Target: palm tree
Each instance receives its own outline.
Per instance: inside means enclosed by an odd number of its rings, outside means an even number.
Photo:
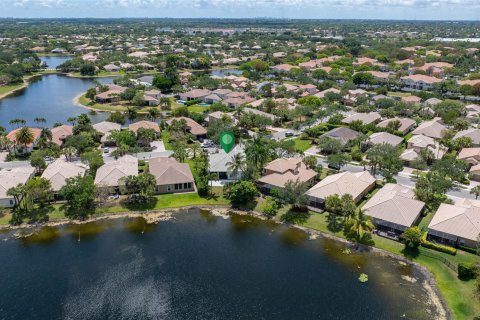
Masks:
[[[65,156],[67,161],[72,161],[73,157],[77,154],[77,149],[73,147],[66,147],[63,149],[63,153]]]
[[[148,115],[151,121],[155,121],[158,117],[160,113],[158,109],[154,108],[149,108],[148,111]]]
[[[28,145],[33,143],[34,141],[34,135],[32,131],[30,128],[23,126],[25,127],[20,128],[20,130],[16,132],[15,137],[16,143],[23,145],[24,145],[26,149]]]
[[[126,113],[126,117],[129,119],[130,123],[134,123],[132,122],[137,118],[138,114],[137,109],[133,107],[128,107]]]
[[[470,190],[470,194],[474,194],[475,195],[475,199],[479,199],[478,198],[480,195],[480,185],[478,185],[474,187]]]
[[[265,137],[259,135],[250,140],[246,143],[245,150],[246,155],[248,160],[253,164],[254,170],[258,172],[263,165],[268,161],[271,155],[271,150],[269,142]]]
[[[238,178],[238,174],[244,171],[246,166],[246,162],[244,154],[240,153],[234,154],[230,161],[226,163],[227,169],[227,170],[232,172],[232,176],[236,178],[237,176]]]
[[[160,105],[163,110],[171,110],[172,101],[171,100],[169,97],[161,97],[159,101]]]
[[[52,141],[52,133],[50,129],[49,128],[46,128],[42,129],[38,142],[38,145],[40,149],[47,149]]]
[[[69,117],[67,120],[67,122],[71,123],[72,126],[75,126],[77,122],[77,117]]]
[[[46,119],[42,117],[36,117],[34,120],[34,122],[40,125],[41,124],[42,128],[45,123],[46,123]]]
[[[195,142],[191,147],[192,152],[193,154],[193,158],[195,159],[197,154],[200,149],[200,148],[199,144]]]
[[[365,240],[365,236],[369,234],[373,231],[375,227],[372,222],[370,218],[364,214],[363,210],[360,209],[351,217],[347,220],[346,228],[348,235],[358,242]]]
[[[6,150],[10,149],[10,148],[13,144],[13,143],[9,138],[8,140],[7,136],[1,135],[0,138],[0,150]]]

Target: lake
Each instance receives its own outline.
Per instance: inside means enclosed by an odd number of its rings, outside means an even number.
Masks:
[[[0,126],[5,127],[8,131],[16,128],[8,123],[12,119],[18,118],[26,120],[28,126],[39,126],[33,122],[36,117],[42,117],[46,118],[48,126],[52,126],[55,122],[66,123],[68,118],[73,116],[77,116],[82,113],[86,113],[90,110],[74,105],[73,100],[76,96],[90,88],[95,86],[94,79],[79,78],[75,78],[57,74],[36,77],[32,79],[27,87],[1,100],[0,101]],[[108,117],[107,113],[98,112],[97,114],[91,117],[93,122],[103,121]],[[104,84],[113,82],[113,77],[106,78],[97,78],[96,80]]]
[[[41,61],[46,63],[48,69],[54,69],[68,60],[70,60],[75,57],[73,56],[41,56],[39,57]]]
[[[248,216],[231,215],[228,219],[195,209],[173,215],[175,220],[161,222],[157,225],[147,225],[142,218],[134,219],[105,220],[87,224],[43,228],[35,235],[20,239],[12,239],[13,232],[4,232],[0,237],[8,240],[0,241],[0,267],[3,277],[0,288],[0,313],[2,319],[370,319],[437,319],[434,308],[429,302],[427,293],[421,284],[426,279],[414,267],[371,252],[344,254],[345,245],[329,239],[310,240],[304,232]],[[358,279],[360,273],[368,273],[369,281],[362,284]]]

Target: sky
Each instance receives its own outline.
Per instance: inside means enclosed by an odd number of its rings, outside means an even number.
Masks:
[[[0,17],[29,18],[82,18],[86,17],[99,18],[142,17],[160,18],[164,17],[179,18],[252,18],[256,17],[326,19],[378,19],[423,20],[480,20],[480,0],[0,0]]]

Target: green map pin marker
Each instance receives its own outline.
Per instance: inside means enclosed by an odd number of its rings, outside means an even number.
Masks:
[[[233,148],[235,144],[235,139],[233,133],[226,131],[227,132],[223,132],[220,136],[220,144],[223,150],[227,153],[229,153]]]

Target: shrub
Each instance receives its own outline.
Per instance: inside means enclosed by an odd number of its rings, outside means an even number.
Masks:
[[[435,250],[441,252],[453,255],[456,255],[457,250],[455,248],[443,245],[438,244],[431,242],[426,239],[427,235],[425,232],[422,238],[422,242],[421,246],[427,248]]]
[[[458,278],[464,280],[468,280],[473,279],[477,277],[479,272],[479,268],[478,265],[471,263],[459,263],[458,266]]]
[[[263,213],[271,217],[274,217],[278,212],[278,207],[279,207],[275,199],[271,197],[268,197],[267,196],[266,201],[262,208],[262,213]]]
[[[186,106],[191,106],[201,102],[203,102],[199,99],[195,99],[187,101],[183,104]]]
[[[232,183],[225,186],[224,189],[225,198],[229,199],[233,206],[238,206],[242,204],[246,204],[249,202],[253,201],[258,194],[258,191],[254,183],[247,181],[239,181]]]
[[[405,230],[401,237],[402,238],[404,242],[406,247],[413,248],[418,248],[422,242],[422,232],[420,228],[416,226],[409,228]]]

